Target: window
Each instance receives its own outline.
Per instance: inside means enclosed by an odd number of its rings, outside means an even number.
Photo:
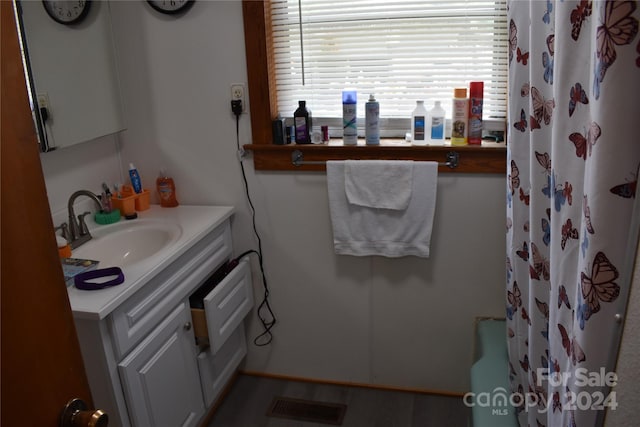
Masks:
[[[348,87],[358,90],[358,117],[364,117],[364,105],[369,94],[374,93],[380,104],[382,118],[407,120],[419,99],[424,99],[428,109],[437,100],[441,100],[446,111],[451,112],[451,100],[454,87],[468,87],[469,81],[484,81],[484,117],[503,121],[506,115],[507,45],[506,1],[376,0],[273,0],[269,2],[272,30],[273,65],[277,90],[277,110],[285,117],[291,116],[297,107],[298,100],[305,99],[315,118],[341,118],[341,90]],[[403,136],[406,125],[397,126],[397,121],[387,120],[381,128],[397,128]]]
[[[242,0],[243,10],[249,101],[252,141],[243,147],[251,151],[255,170],[324,170],[322,161],[345,159],[405,159],[442,161],[451,147],[434,147],[430,146],[414,147],[404,144],[392,143],[375,146],[279,145],[272,145],[272,121],[279,114],[278,97],[276,87],[276,70],[271,13],[271,3],[280,0]],[[483,143],[482,147],[478,146],[455,147],[455,151],[460,152],[461,161],[457,169],[439,168],[443,172],[472,173],[491,173],[504,174],[506,170],[506,148],[504,144]],[[504,0],[500,0],[492,15],[497,27],[504,27],[505,34],[500,35],[497,29],[494,37],[497,42],[504,43],[503,58],[498,55],[494,58],[496,65],[496,73],[506,78],[507,68],[507,49],[506,22]],[[317,164],[307,164],[300,167],[292,164],[292,155],[294,151],[304,152],[305,160],[315,161]],[[312,104],[314,116],[314,125],[317,125],[318,111]],[[340,96],[334,106],[340,117]],[[390,107],[381,103],[381,112],[391,111]],[[498,77],[492,76],[492,82],[502,81]],[[504,132],[504,119],[498,128]],[[415,97],[412,93],[410,104],[415,104]],[[451,91],[447,88],[447,98],[451,98]],[[352,3],[343,2],[338,6],[342,7]],[[435,2],[448,5],[453,2]],[[294,111],[282,112],[291,115]],[[388,119],[391,120],[409,120],[407,115],[407,119]],[[485,101],[489,94],[485,90]],[[506,109],[504,99],[502,110]]]

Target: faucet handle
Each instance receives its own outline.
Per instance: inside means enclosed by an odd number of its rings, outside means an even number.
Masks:
[[[54,228],[54,232],[56,232],[59,230],[63,231],[62,232],[62,237],[66,239],[69,242],[71,239],[68,226],[66,222],[62,222],[60,225]]]
[[[85,216],[92,213],[88,211],[78,215],[79,226],[79,230],[80,236],[83,236],[89,234],[89,231],[85,221]]]

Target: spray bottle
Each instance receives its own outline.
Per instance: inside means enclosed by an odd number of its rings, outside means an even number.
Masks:
[[[345,90],[342,92],[343,114],[343,145],[357,145],[357,117],[356,113],[357,105],[357,92],[354,90]]]
[[[369,99],[365,106],[365,137],[366,145],[379,145],[380,141],[379,122],[379,104],[376,100],[374,94],[370,94]]]

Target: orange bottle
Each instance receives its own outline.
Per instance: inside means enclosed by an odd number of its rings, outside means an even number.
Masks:
[[[156,186],[158,193],[161,207],[175,207],[179,205],[179,204],[176,198],[176,192],[174,180],[166,174],[164,170],[161,170],[159,175],[156,181]]]

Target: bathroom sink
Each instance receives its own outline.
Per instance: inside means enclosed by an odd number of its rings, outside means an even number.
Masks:
[[[168,248],[180,238],[182,231],[180,225],[170,222],[138,219],[130,221],[122,221],[109,225],[97,227],[91,231],[93,238],[85,244],[74,250],[72,256],[76,258],[92,259],[100,261],[99,267],[102,268],[111,266],[126,267],[148,259],[163,250]]]

